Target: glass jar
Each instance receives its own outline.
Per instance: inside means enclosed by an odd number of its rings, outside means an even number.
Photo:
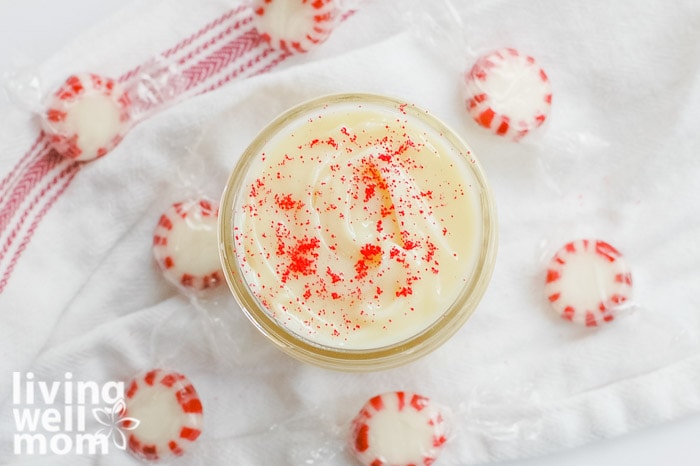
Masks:
[[[294,107],[271,122],[246,149],[232,173],[222,196],[219,223],[219,239],[222,264],[229,287],[246,315],[265,336],[284,351],[300,360],[333,369],[356,371],[384,369],[404,364],[432,351],[454,334],[470,317],[485,292],[493,270],[497,246],[497,228],[494,202],[482,169],[467,145],[441,121],[414,105],[384,96],[365,94],[340,94],[318,98]]]

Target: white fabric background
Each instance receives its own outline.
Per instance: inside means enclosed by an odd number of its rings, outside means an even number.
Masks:
[[[0,397],[9,413],[11,372],[32,370],[40,380],[59,380],[70,370],[76,380],[119,380],[160,364],[185,373],[193,380],[205,404],[206,429],[196,451],[182,464],[228,464],[233,456],[242,464],[352,464],[343,450],[343,428],[368,396],[396,388],[422,392],[450,407],[455,415],[456,435],[438,464],[470,464],[538,455],[624,433],[696,412],[700,409],[700,295],[700,202],[697,127],[700,122],[700,5],[691,0],[666,3],[651,1],[589,2],[578,7],[554,1],[523,2],[505,1],[454,2],[461,12],[465,35],[452,34],[453,22],[440,23],[447,34],[438,34],[427,11],[404,15],[384,3],[372,2],[342,25],[318,52],[285,63],[268,75],[232,83],[215,92],[186,101],[137,126],[113,154],[85,167],[45,218],[0,299],[2,353]],[[150,236],[161,211],[184,194],[200,191],[216,198],[242,149],[270,119],[293,104],[324,93],[363,90],[398,96],[428,109],[466,137],[488,174],[500,209],[501,243],[494,280],[475,316],[446,346],[410,366],[375,374],[341,374],[299,364],[273,349],[238,312],[224,291],[197,310],[162,279],[150,256]],[[574,328],[549,315],[539,293],[546,256],[562,242],[584,235],[600,236],[620,248],[633,266],[637,304],[629,316],[597,332]],[[460,71],[479,53],[508,44],[538,57],[554,84],[553,112],[545,132],[522,145],[507,143],[480,131],[465,115],[459,87]],[[137,2],[39,67],[45,82],[56,82],[78,68],[116,75],[169,46],[230,7],[226,2]],[[2,117],[0,173],[4,176],[35,138],[36,126],[16,108],[9,107]],[[129,464],[135,461],[116,453],[104,458],[16,458],[11,455],[12,418],[2,417],[3,460],[24,464]]]

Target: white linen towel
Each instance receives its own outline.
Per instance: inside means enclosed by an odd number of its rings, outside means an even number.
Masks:
[[[573,3],[550,0],[453,3],[465,28],[463,57],[440,36],[419,4],[407,15],[385,2],[364,2],[319,49],[302,56],[284,57],[240,38],[252,27],[236,2],[176,0],[133,3],[38,68],[47,87],[80,70],[120,77],[164,52],[195,80],[180,99],[134,127],[119,147],[102,159],[79,167],[57,160],[38,162],[42,143],[25,155],[39,135],[35,119],[10,105],[1,111],[0,190],[0,397],[2,401],[0,462],[4,464],[138,464],[120,450],[106,455],[14,455],[13,372],[33,373],[35,380],[64,381],[66,371],[76,380],[122,380],[159,365],[188,374],[204,403],[205,427],[195,451],[175,463],[182,464],[312,464],[354,464],[345,444],[347,424],[368,397],[384,391],[404,389],[422,393],[451,408],[455,429],[439,465],[464,465],[535,456],[682,417],[700,409],[700,173],[698,127],[700,120],[700,7],[695,0],[676,0],[672,6],[653,0]],[[277,351],[248,323],[224,288],[214,299],[195,306],[163,279],[151,257],[151,234],[161,212],[174,201],[200,192],[217,199],[240,153],[265,124],[290,106],[323,94],[355,91],[388,94],[419,105],[448,123],[467,140],[487,173],[499,208],[500,248],[492,283],[475,315],[448,343],[420,361],[393,370],[363,374],[338,373],[302,364]],[[509,45],[536,56],[554,83],[553,110],[546,131],[521,145],[502,141],[479,129],[466,115],[460,89],[460,72],[478,52]],[[582,235],[600,237],[616,245],[630,261],[635,282],[635,305],[630,314],[599,330],[576,328],[552,315],[542,297],[543,266],[551,249]]]

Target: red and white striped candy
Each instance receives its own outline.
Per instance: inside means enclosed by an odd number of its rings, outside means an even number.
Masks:
[[[550,111],[552,96],[550,81],[544,71],[531,56],[524,55],[512,48],[503,48],[480,57],[465,76],[466,86],[466,103],[467,111],[478,124],[496,134],[517,141],[543,124]]]
[[[217,232],[218,206],[208,199],[175,203],[161,215],[153,236],[153,254],[165,277],[176,285],[196,291],[207,289],[216,286],[222,282],[223,275],[219,258]]]
[[[63,86],[51,96],[43,121],[44,129],[53,148],[62,155],[80,161],[88,161],[103,156],[116,147],[123,138],[131,125],[129,96],[115,80],[94,74],[79,74],[69,77]]]
[[[293,52],[306,52],[325,41],[329,36],[334,28],[339,9],[337,5],[337,0],[255,0],[253,7],[256,14],[256,26],[263,39],[270,43],[272,47]]]
[[[128,447],[133,454],[150,461],[156,461],[183,455],[200,435],[203,421],[203,411],[201,402],[194,387],[183,374],[155,369],[130,381],[125,399],[126,412],[123,416],[135,419],[140,422],[135,428],[129,430]]]
[[[604,241],[592,239],[580,239],[567,244],[557,251],[550,263],[546,274],[545,294],[554,309],[565,319],[578,324],[593,327],[613,320],[617,309],[630,299],[632,290],[632,279],[630,270],[619,251]]]
[[[426,397],[408,392],[398,391],[375,396],[368,401],[353,420],[351,426],[351,448],[361,463],[367,466],[393,466],[430,465],[435,461],[447,440],[448,431],[443,412]]]

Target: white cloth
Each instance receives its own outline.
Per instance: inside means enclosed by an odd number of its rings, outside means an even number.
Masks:
[[[403,389],[422,393],[451,408],[455,430],[438,465],[464,465],[539,455],[678,418],[700,410],[700,214],[698,125],[700,114],[700,5],[694,0],[677,0],[671,5],[653,0],[566,2],[501,1],[455,2],[464,34],[454,33],[458,21],[436,22],[416,5],[410,15],[382,2],[365,2],[317,51],[287,60],[254,77],[257,63],[212,92],[195,96],[254,57],[211,65],[210,77],[180,101],[136,125],[118,148],[105,157],[80,168],[37,225],[26,245],[16,241],[0,261],[0,278],[18,255],[0,298],[2,464],[137,464],[128,454],[116,451],[104,456],[13,456],[12,372],[33,373],[36,380],[63,381],[67,371],[77,380],[124,380],[151,367],[166,367],[189,375],[204,403],[205,429],[194,451],[179,464],[353,464],[345,445],[347,424],[367,398],[383,391]],[[338,373],[298,363],[274,348],[246,320],[225,290],[197,307],[164,280],[151,258],[151,234],[161,212],[171,203],[200,192],[217,199],[241,151],[267,122],[295,103],[327,93],[356,91],[384,93],[415,103],[447,122],[470,143],[490,179],[499,209],[500,247],[493,280],[475,315],[446,345],[413,364],[384,372],[361,374]],[[39,67],[45,84],[55,84],[77,70],[119,76],[170,48],[237,6],[224,0],[136,2]],[[478,53],[509,45],[536,56],[551,78],[554,94],[552,115],[543,133],[519,145],[500,140],[479,129],[466,115],[459,85],[462,71]],[[601,237],[619,248],[632,265],[636,302],[628,316],[598,330],[579,329],[552,315],[542,295],[544,266],[553,248],[579,236]],[[13,107],[1,115],[4,132],[0,145],[0,175],[5,179],[37,137],[37,122]],[[203,59],[227,41],[224,31],[237,19],[234,14],[181,47],[186,65]],[[15,229],[23,239],[49,195],[33,206],[30,192],[16,211],[31,211],[24,223],[14,214],[0,237],[2,246]],[[9,200],[3,187],[0,210]]]

